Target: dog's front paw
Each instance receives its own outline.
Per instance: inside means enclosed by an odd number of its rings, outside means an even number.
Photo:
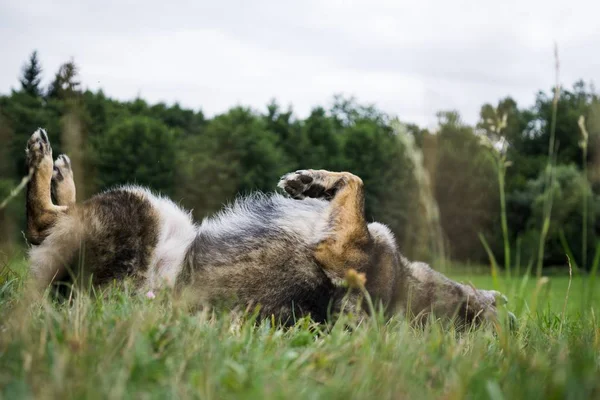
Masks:
[[[296,199],[304,199],[305,197],[316,198],[331,200],[342,187],[352,182],[362,186],[362,180],[358,177],[348,172],[333,172],[325,170],[312,170],[300,170],[286,174],[279,181],[278,186],[283,189],[291,196]]]
[[[282,176],[277,186],[281,188],[292,197],[296,199],[302,199],[308,196],[308,192],[314,181],[314,173],[309,170],[300,170],[289,173]]]

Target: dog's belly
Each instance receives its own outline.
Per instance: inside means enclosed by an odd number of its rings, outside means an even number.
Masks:
[[[319,201],[298,201],[276,196],[256,196],[240,200],[215,217],[204,221],[198,229],[198,234],[191,248],[190,273],[186,278],[191,286],[208,302],[228,301],[243,307],[260,305],[262,315],[279,315],[283,319],[309,314],[315,319],[325,319],[330,301],[338,291],[314,258],[314,247],[326,232],[326,203]]]

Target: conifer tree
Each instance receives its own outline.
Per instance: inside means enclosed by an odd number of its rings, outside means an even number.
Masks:
[[[37,97],[41,96],[41,91],[40,87],[42,68],[38,58],[37,51],[33,51],[27,63],[23,67],[22,72],[22,76],[20,79],[21,86],[23,91],[33,96]]]
[[[47,98],[54,98],[63,99],[71,97],[80,92],[80,86],[81,84],[78,79],[78,68],[72,59],[60,67],[48,89],[47,94]]]

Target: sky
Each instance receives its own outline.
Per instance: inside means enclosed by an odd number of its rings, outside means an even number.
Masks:
[[[555,80],[553,46],[558,44],[561,83],[569,88],[577,78],[600,85],[600,0],[417,1],[383,0],[350,1],[346,0],[251,1],[213,0],[133,1],[0,0],[0,94],[17,87],[20,70],[31,52],[37,49],[44,69],[44,83],[48,82],[61,64],[73,58],[79,67],[83,86],[93,90],[102,88],[108,96],[128,101],[139,96],[150,102],[178,103],[213,116],[239,104],[263,111],[272,98],[285,107],[291,104],[297,116],[305,117],[315,105],[330,106],[335,94],[353,96],[361,103],[372,104],[404,121],[431,127],[435,126],[437,110],[458,110],[465,122],[476,123],[481,104],[493,103],[510,94],[521,106],[531,106],[538,90],[550,90]]]

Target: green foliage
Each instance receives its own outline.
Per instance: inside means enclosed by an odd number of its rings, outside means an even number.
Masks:
[[[249,193],[253,191],[271,191],[281,175],[289,170],[283,151],[277,147],[277,136],[272,131],[268,130],[264,119],[245,108],[237,107],[224,114],[217,116],[206,125],[200,134],[189,136],[183,139],[179,154],[179,165],[178,197],[182,199],[183,204],[193,208],[196,215],[200,216],[218,210],[223,203],[233,200],[238,193]]]
[[[578,166],[582,166],[581,151],[579,145],[580,136],[577,129],[577,121],[581,115],[588,115],[592,102],[598,102],[598,95],[587,89],[585,82],[580,81],[575,83],[572,90],[563,90],[560,95],[557,107],[556,134],[556,141],[559,145],[557,151],[557,163],[562,164],[566,164],[575,162]],[[547,150],[550,123],[552,115],[552,98],[544,93],[539,93],[536,100],[535,111],[538,116],[536,123],[532,125],[532,128],[530,133],[532,137],[531,141],[532,147],[531,152],[536,151],[540,151],[545,144]]]
[[[262,117],[265,123],[265,128],[274,134],[277,138],[276,147],[280,148],[283,153],[286,162],[289,166],[290,170],[302,169],[304,164],[312,161],[305,158],[310,157],[309,146],[306,142],[306,136],[301,130],[301,122],[295,119],[291,107],[283,113],[274,99],[267,107],[267,113]]]
[[[304,169],[308,168],[321,169],[337,170],[341,169],[342,146],[340,137],[335,127],[335,123],[334,119],[327,115],[326,110],[320,106],[312,110],[302,127],[302,134],[301,139],[298,143],[296,152],[301,157],[298,161],[300,167]]]
[[[582,227],[582,210],[581,206],[584,196],[592,207],[588,211],[588,237],[592,238],[594,234],[593,225],[596,220],[598,200],[592,201],[593,195],[589,183],[575,165],[558,165],[552,172],[544,171],[535,179],[528,182],[526,189],[515,194],[515,198],[523,204],[529,204],[532,208],[525,218],[526,234],[524,238],[525,258],[529,259],[535,257],[528,249],[535,249],[543,216],[543,205],[545,196],[553,196],[554,202],[558,205],[553,209],[548,236],[548,248],[544,256],[544,262],[548,265],[560,265],[566,263],[565,252],[560,240],[560,233],[563,232],[569,247],[572,251],[576,262],[582,260],[581,247],[577,244],[581,243]],[[546,190],[544,184],[547,180],[546,174],[551,172],[554,176],[552,189]],[[592,259],[594,249],[590,248],[587,259]]]
[[[166,126],[159,121],[146,117],[131,117],[116,124],[103,135],[96,138],[93,142],[93,155],[97,173],[96,177],[99,188],[104,189],[128,182],[142,185],[159,190],[170,195],[174,189],[176,146],[174,133]]]
[[[439,125],[433,132],[413,124],[400,124],[401,129],[392,129],[392,118],[373,106],[361,104],[354,99],[335,96],[331,107],[314,107],[308,116],[299,119],[291,107],[282,108],[274,99],[263,113],[239,106],[211,118],[179,105],[149,104],[141,98],[125,102],[109,98],[102,92],[82,91],[76,63],[72,60],[60,66],[47,90],[40,88],[41,65],[35,51],[25,66],[21,77],[22,89],[0,97],[0,140],[8,146],[0,146],[0,177],[5,193],[25,175],[24,145],[32,131],[41,126],[49,131],[55,155],[67,151],[73,160],[80,201],[106,187],[135,182],[172,196],[200,218],[217,210],[238,195],[257,190],[271,192],[282,173],[306,168],[350,171],[360,176],[366,184],[366,218],[383,222],[391,227],[403,252],[411,257],[432,260],[441,253],[442,241],[453,259],[468,262],[487,262],[487,255],[479,239],[482,234],[501,265],[516,264],[518,239],[523,243],[519,261],[526,263],[539,245],[534,244],[540,229],[540,200],[550,193],[554,198],[545,265],[564,265],[565,244],[571,249],[575,263],[589,265],[600,229],[597,214],[600,190],[600,175],[596,166],[600,144],[600,98],[593,88],[579,81],[570,90],[562,90],[556,107],[557,189],[547,190],[544,176],[548,158],[549,129],[552,117],[552,96],[539,91],[533,108],[522,108],[508,96],[493,106],[487,103],[481,107],[479,123],[474,127],[464,124],[456,112],[438,113]],[[11,205],[10,212],[4,211],[3,241],[18,237],[24,221],[23,206]],[[483,135],[498,148],[501,144],[506,167],[503,183],[499,185],[498,164],[479,140]],[[585,156],[582,151],[578,120],[583,115],[589,136]],[[507,229],[505,235],[501,210],[500,204],[506,204]],[[590,208],[583,226],[582,204]],[[582,242],[584,228],[587,232],[587,243]],[[503,121],[503,129],[497,129],[498,121]],[[558,240],[561,229],[566,240]],[[584,203],[583,191],[589,192]]]
[[[32,96],[24,92],[13,92],[11,96],[0,96],[0,109],[2,128],[12,132],[10,139],[7,143],[10,149],[9,154],[15,177],[25,173],[25,156],[24,147],[31,133],[41,126],[45,127],[52,132],[58,131],[59,121],[59,117],[55,114],[46,106],[41,98]]]

